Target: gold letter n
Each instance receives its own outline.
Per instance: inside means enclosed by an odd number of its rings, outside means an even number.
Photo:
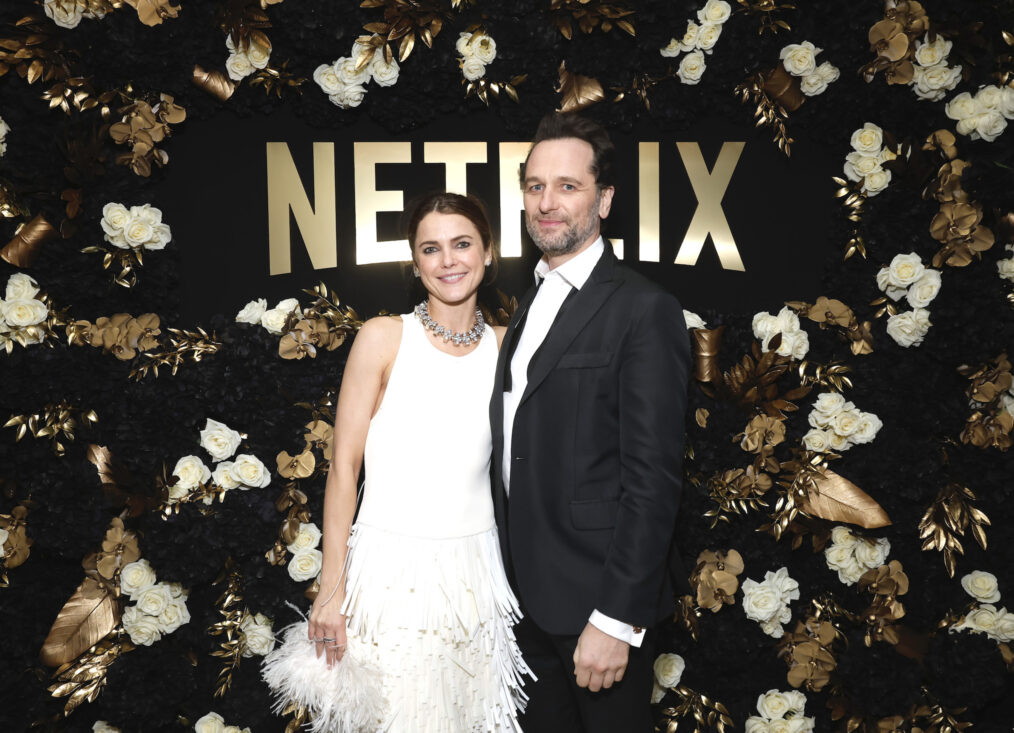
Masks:
[[[706,239],[710,235],[723,269],[746,271],[722,208],[721,203],[746,142],[727,142],[723,144],[713,170],[709,173],[698,143],[677,142],[677,146],[699,204],[675,259],[676,264],[694,266],[697,261]]]
[[[266,148],[267,165],[270,275],[291,273],[290,240],[290,209],[295,220],[314,270],[337,267],[336,204],[336,193],[334,143],[313,142],[313,186],[315,203],[312,207],[298,174],[287,144],[282,142],[268,142]]]

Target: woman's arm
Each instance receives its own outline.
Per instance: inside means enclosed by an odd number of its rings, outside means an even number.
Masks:
[[[376,318],[368,321],[362,326],[353,343],[345,368],[336,408],[336,417],[332,442],[332,455],[326,480],[322,537],[322,566],[319,592],[311,610],[308,631],[310,640],[328,639],[333,641],[316,643],[317,657],[325,652],[329,666],[341,659],[345,651],[346,638],[345,617],[340,612],[345,594],[343,574],[350,530],[356,507],[357,489],[369,423],[380,402],[400,339],[401,321],[394,318]]]

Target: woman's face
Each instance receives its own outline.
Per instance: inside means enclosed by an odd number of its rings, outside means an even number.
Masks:
[[[466,301],[474,295],[482,281],[489,258],[477,228],[468,218],[459,214],[446,214],[438,212],[430,212],[420,222],[417,228],[413,256],[422,283],[431,296],[448,305],[456,305]]]

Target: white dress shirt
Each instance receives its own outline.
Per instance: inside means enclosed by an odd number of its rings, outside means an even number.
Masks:
[[[512,390],[503,392],[504,448],[502,464],[504,485],[509,494],[511,459],[512,431],[518,404],[525,391],[528,381],[528,367],[533,356],[543,342],[563,303],[572,289],[581,290],[603,253],[604,243],[601,237],[588,248],[551,271],[545,258],[540,259],[535,269],[535,278],[542,283],[529,307],[524,325],[510,364]],[[601,631],[636,647],[640,647],[644,634],[643,630],[635,632],[633,625],[608,617],[594,609],[588,621]]]

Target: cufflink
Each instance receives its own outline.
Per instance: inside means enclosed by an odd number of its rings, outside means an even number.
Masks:
[[[640,634],[644,632],[644,628],[636,626],[633,627],[633,632],[635,635]]]

